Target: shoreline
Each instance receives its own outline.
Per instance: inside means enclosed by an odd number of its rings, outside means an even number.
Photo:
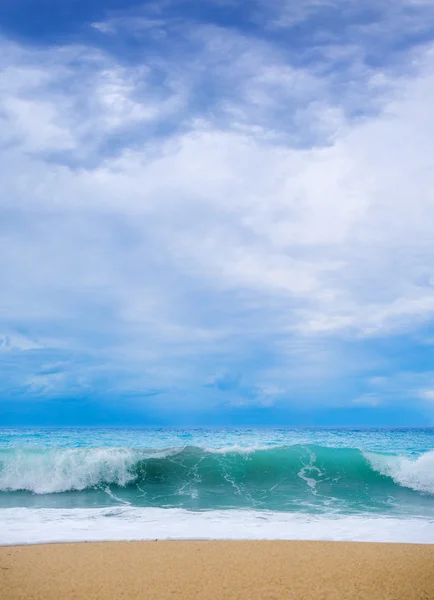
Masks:
[[[342,545],[346,544],[369,545],[398,546],[415,546],[434,547],[434,540],[431,542],[414,542],[410,541],[406,542],[386,541],[355,540],[293,539],[281,538],[283,539],[236,538],[207,538],[194,537],[190,538],[185,538],[125,539],[87,540],[71,541],[67,540],[21,543],[0,543],[0,556],[2,549],[10,548],[32,548],[42,546],[53,546],[66,545],[71,546],[90,545],[133,544],[152,544],[157,542],[162,544],[195,543],[199,544],[214,543],[220,544],[231,543],[285,543],[330,544]]]
[[[434,521],[421,518],[401,518],[367,515],[312,515],[298,513],[238,510],[219,510],[196,512],[183,509],[126,507],[108,507],[84,509],[51,509],[5,508],[0,510],[0,544],[15,545],[35,543],[118,542],[156,540],[291,540],[414,543],[431,544],[434,540]]]
[[[238,541],[189,540],[159,541],[89,542],[0,546],[0,586],[3,600],[17,600],[23,598],[34,600],[72,600],[90,598],[97,600],[145,598],[151,600],[186,599],[212,599],[341,600],[424,600],[434,597],[434,544],[393,543],[375,542],[258,540]]]

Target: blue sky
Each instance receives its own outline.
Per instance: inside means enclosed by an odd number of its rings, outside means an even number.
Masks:
[[[0,424],[209,425],[434,425],[434,30],[434,4],[428,0],[306,0],[302,2],[245,0],[161,1],[154,2],[19,0],[0,4]]]

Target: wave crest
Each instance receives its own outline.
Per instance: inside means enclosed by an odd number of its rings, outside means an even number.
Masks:
[[[138,487],[142,492],[163,487],[170,494],[192,493],[221,498],[231,495],[245,498],[247,502],[275,497],[295,499],[302,493],[336,498],[346,494],[358,494],[391,493],[392,489],[405,487],[417,492],[434,493],[434,452],[429,452],[412,460],[402,456],[388,456],[362,452],[354,448],[336,448],[305,445],[261,448],[227,448],[219,450],[190,447],[149,450],[129,448],[63,448],[38,450],[24,449],[0,450],[0,492],[25,491],[37,494],[46,494],[112,487]]]
[[[383,475],[391,478],[397,484],[420,492],[424,492],[434,494],[434,451],[429,451],[412,460],[406,457],[400,456],[385,456],[373,454],[365,454],[373,469]]]

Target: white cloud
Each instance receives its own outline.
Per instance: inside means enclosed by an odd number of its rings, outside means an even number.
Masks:
[[[43,348],[42,345],[24,336],[16,334],[9,335],[7,334],[0,334],[0,352],[19,351],[24,351],[35,350]]]
[[[139,37],[143,35],[152,35],[157,38],[165,36],[166,21],[162,19],[150,18],[143,16],[139,16],[135,14],[134,16],[123,16],[106,20],[101,22],[96,22],[92,23],[92,27],[98,31],[105,34],[115,34],[123,30],[127,30],[129,36],[132,34]]]
[[[360,396],[353,400],[353,404],[358,406],[377,407],[381,405],[382,403],[381,399],[377,395],[373,393],[367,393]]]
[[[41,375],[37,375],[30,378],[25,382],[28,387],[30,392],[36,394],[54,394],[63,391],[64,387],[65,379],[65,373],[52,373],[54,374]]]
[[[425,400],[432,401],[434,401],[434,390],[432,389],[427,389],[425,390],[421,390],[420,393],[420,397]]]
[[[375,41],[375,34],[381,33],[383,37],[383,43],[392,39],[401,38],[410,32],[414,35],[430,29],[429,19],[433,14],[432,0],[384,0],[366,1],[362,4],[356,0],[306,0],[302,3],[296,3],[289,0],[270,0],[266,3],[259,2],[258,17],[266,20],[267,27],[273,30],[290,29],[308,23],[316,25],[311,28],[317,40],[321,41],[333,39],[339,31],[340,37],[367,37],[371,41]],[[333,27],[329,26],[329,19],[333,19]]]
[[[362,336],[409,330],[433,318],[434,210],[434,140],[434,76],[432,47],[421,48],[403,76],[380,72],[361,63],[356,70],[361,80],[350,88],[336,86],[337,76],[308,65],[285,63],[284,54],[270,43],[206,26],[189,35],[203,50],[200,63],[188,64],[188,52],[158,63],[163,75],[156,82],[153,62],[128,67],[99,51],[74,46],[56,51],[30,50],[2,40],[8,68],[0,77],[2,127],[0,147],[2,229],[0,271],[6,285],[1,297],[8,323],[24,322],[35,329],[51,326],[61,340],[69,337],[71,348],[90,343],[100,353],[98,337],[107,335],[105,353],[154,369],[153,360],[182,360],[182,355],[204,358],[220,351],[242,352],[252,337],[268,347],[277,336],[287,341],[345,335],[350,331]],[[280,379],[256,384],[264,389],[285,389]],[[371,103],[365,115],[352,115],[366,95]],[[116,32],[119,23],[96,24],[101,32]],[[191,374],[195,367],[175,364],[172,370],[181,380],[183,367]],[[214,77],[220,86],[215,98],[207,87]],[[162,135],[157,127],[170,124]],[[331,52],[330,65],[337,59]]]

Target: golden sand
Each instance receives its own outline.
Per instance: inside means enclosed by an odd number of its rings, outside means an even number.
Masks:
[[[434,545],[326,542],[280,541],[188,541],[166,542],[147,542],[58,544],[0,548],[0,600],[73,600],[178,599],[354,600],[434,600]]]

